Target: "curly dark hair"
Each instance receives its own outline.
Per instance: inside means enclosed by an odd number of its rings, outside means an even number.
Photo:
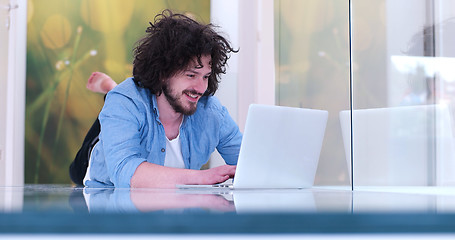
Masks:
[[[231,52],[239,52],[231,47],[228,41],[214,30],[215,26],[211,24],[205,25],[198,22],[182,14],[174,14],[169,10],[165,10],[154,18],[154,23],[150,22],[150,26],[146,31],[146,36],[138,41],[137,45],[134,49],[133,74],[135,83],[139,86],[149,89],[154,94],[161,94],[165,80],[183,70],[196,58],[199,65],[202,65],[200,57],[206,55],[211,56],[211,74],[208,81],[208,87],[204,95],[213,95],[218,88],[219,79],[219,75],[226,73],[226,64]]]

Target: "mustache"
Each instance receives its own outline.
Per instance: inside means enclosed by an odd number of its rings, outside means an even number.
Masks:
[[[188,94],[203,96],[204,93],[197,92],[196,90],[184,90],[183,93],[190,93]]]

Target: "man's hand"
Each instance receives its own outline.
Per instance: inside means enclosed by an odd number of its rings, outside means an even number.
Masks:
[[[225,165],[205,170],[200,170],[182,169],[166,167],[146,162],[141,163],[131,179],[131,188],[175,188],[175,184],[196,184],[200,185],[202,184],[207,185],[220,183],[225,181],[230,178],[234,177],[236,169],[236,166]]]
[[[201,170],[199,174],[198,172],[197,184],[214,184],[221,183],[229,179],[234,177],[236,169],[236,166],[226,165],[222,165],[224,166],[221,166],[205,170]]]

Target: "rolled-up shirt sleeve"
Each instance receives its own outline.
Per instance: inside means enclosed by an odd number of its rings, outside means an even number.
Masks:
[[[110,92],[106,98],[105,104],[99,116],[101,127],[100,139],[102,140],[107,171],[111,180],[115,187],[124,187],[129,188],[131,179],[138,166],[146,160],[142,143],[142,131],[145,126],[146,111],[145,106],[134,102],[128,97],[122,94],[115,92]]]

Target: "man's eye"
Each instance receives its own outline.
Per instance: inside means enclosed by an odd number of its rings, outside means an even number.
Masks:
[[[204,79],[209,79],[210,76],[208,75],[209,76],[204,76]]]
[[[187,74],[187,77],[192,78],[196,77],[195,76],[194,74]]]

